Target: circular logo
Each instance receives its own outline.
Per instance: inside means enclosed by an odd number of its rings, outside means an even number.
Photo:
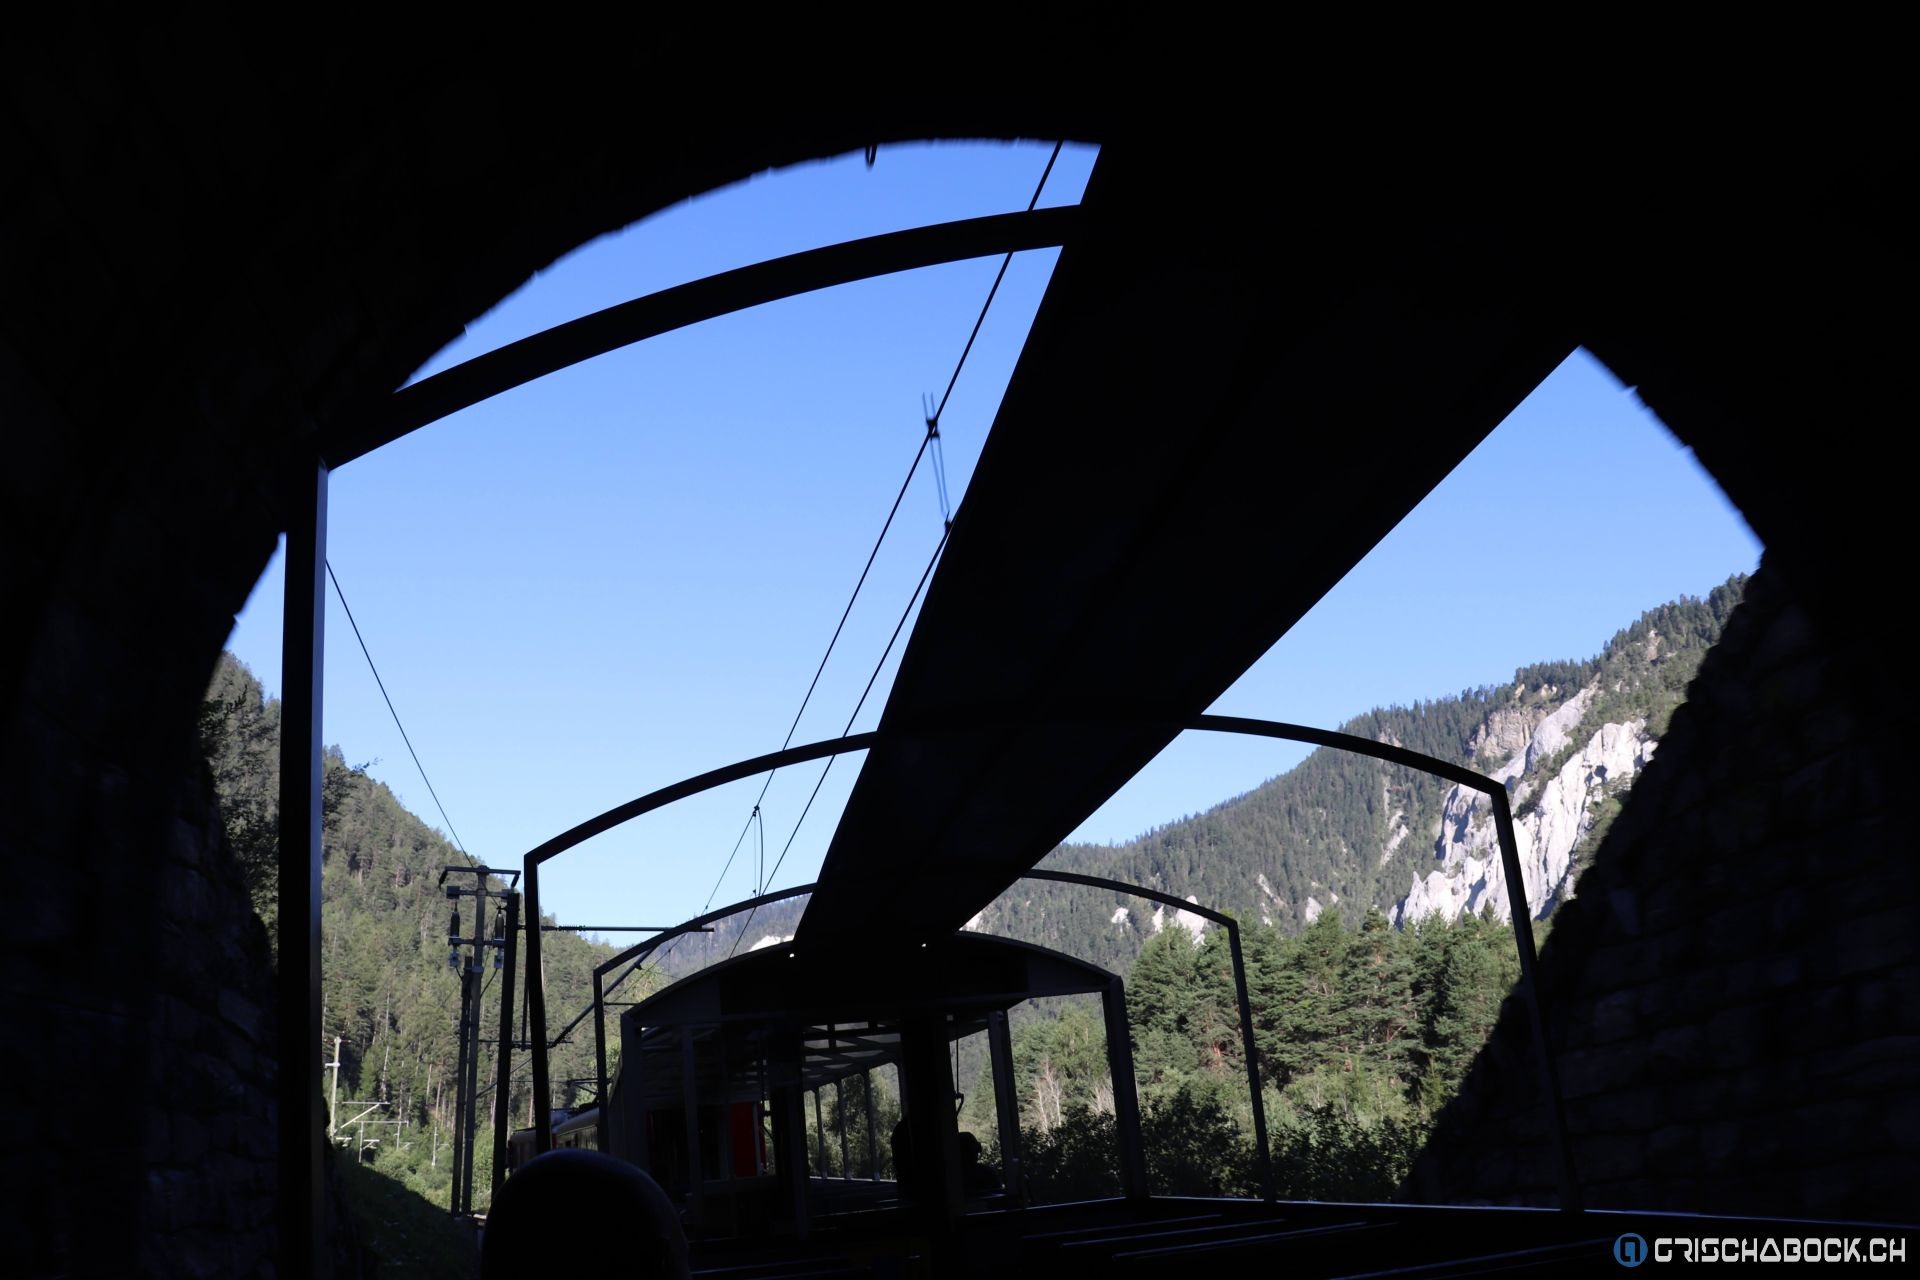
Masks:
[[[1613,1256],[1620,1265],[1628,1267],[1636,1267],[1646,1260],[1648,1250],[1646,1242],[1643,1237],[1635,1233],[1626,1233],[1617,1238],[1613,1247]]]

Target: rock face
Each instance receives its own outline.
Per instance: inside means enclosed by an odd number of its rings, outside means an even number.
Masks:
[[[1538,918],[1572,893],[1573,852],[1594,827],[1601,802],[1624,791],[1657,747],[1642,719],[1602,725],[1548,778],[1535,797],[1533,783],[1522,781],[1566,751],[1596,692],[1590,685],[1538,720],[1524,740],[1519,740],[1511,713],[1495,712],[1477,742],[1509,748],[1512,752],[1490,776],[1507,786],[1515,812],[1515,835],[1529,912]],[[1395,924],[1410,923],[1435,912],[1449,920],[1490,906],[1498,920],[1510,919],[1512,908],[1504,876],[1491,806],[1483,794],[1455,785],[1446,795],[1432,869],[1415,879],[1393,912]]]
[[[1157,907],[1151,919],[1151,931],[1156,934],[1166,927],[1176,926],[1186,929],[1194,944],[1198,945],[1209,923],[1203,916],[1183,909],[1178,909],[1169,914],[1165,905]],[[1196,903],[1198,899],[1190,895],[1187,900]],[[1120,922],[1121,918],[1116,912],[1115,923]]]
[[[1263,925],[1272,925],[1274,917],[1266,908],[1270,905],[1283,914],[1289,909],[1288,904],[1274,889],[1264,873],[1257,873],[1256,883],[1262,895],[1260,920]]]

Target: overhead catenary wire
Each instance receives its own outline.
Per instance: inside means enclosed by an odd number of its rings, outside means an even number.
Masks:
[[[447,814],[407,733],[371,655],[368,647],[329,560],[325,565],[327,573],[371,672],[400,734],[440,815],[455,846],[470,865],[478,865],[466,850]]]
[[[950,528],[943,531],[867,682],[860,698],[840,733],[845,737],[861,712],[926,586],[950,535]],[[773,866],[764,876],[755,896],[765,893],[782,865],[823,786],[827,776],[838,756],[828,758],[810,793]],[[608,991],[651,962],[656,967],[665,961],[683,934],[670,939],[659,956],[643,958],[627,968],[608,987]],[[751,909],[729,948],[728,957],[736,953],[758,911],[756,907]],[[761,838],[764,839],[764,816],[756,807],[756,813],[750,824],[757,821],[761,824]]]
[[[861,592],[932,438],[931,432],[920,444],[840,618],[781,746],[782,751],[790,746],[803,716]],[[778,770],[768,772],[750,814],[702,910],[709,909],[734,861]]]
[[[713,899],[717,894],[749,831],[753,828],[755,817],[760,807],[757,801],[745,822],[715,884],[702,908],[702,913],[710,909]],[[762,799],[766,791],[763,786]]]
[[[906,606],[903,610],[880,658],[872,671],[860,698],[841,732],[842,737],[849,733],[887,662],[908,618],[912,613],[951,535],[949,528],[943,531]],[[773,867],[767,874],[766,883],[770,884],[778,872],[838,756],[829,756]],[[749,911],[748,917],[735,937],[728,954],[734,954],[758,911],[756,907]]]
[[[950,524],[952,514],[944,463],[944,452],[939,426],[946,407],[977,339],[1014,255],[1011,251],[1004,256],[948,383],[939,399],[925,415],[927,438],[933,449],[932,465],[943,521]],[[1029,213],[1035,209],[1064,144],[1062,140],[1055,144],[1027,207]]]
[[[951,528],[952,514],[944,464],[944,451],[939,424],[1015,255],[1011,251],[1003,257],[953,371],[938,401],[922,402],[926,430],[890,511],[851,595],[782,744],[782,751],[789,746],[842,632],[922,459],[932,450],[932,469],[942,514],[943,534],[913,595],[916,601],[944,546]],[[764,814],[760,811],[777,770],[770,770],[748,818],[702,909],[709,910],[748,832],[758,820],[762,825],[761,836],[764,840]],[[1038,204],[1065,144],[1063,139],[1055,143],[1026,207],[1031,213]],[[858,715],[898,636],[898,624],[848,724]],[[755,897],[765,893],[794,840],[791,833],[772,871],[758,878]],[[792,832],[796,834],[834,761],[829,758]],[[671,954],[679,941],[678,936],[651,962],[657,967]],[[732,956],[754,915],[751,911],[728,953]],[[901,626],[914,606],[911,599],[901,618]]]
[[[1014,256],[1011,252],[1004,256],[947,385],[940,398],[926,418],[927,433],[922,443],[923,451],[930,443],[935,453],[933,466],[943,517],[943,533],[852,714],[841,734],[849,732],[873,687],[946,544],[951,528],[951,509],[948,498],[939,424]],[[764,893],[779,869],[826,776],[837,757],[829,757],[811,795],[774,866],[763,881],[760,892]],[[1057,140],[1026,208],[1030,212],[1036,207],[1065,143]],[[747,921],[735,938],[733,946],[736,950],[754,915],[751,910]]]
[[[1004,257],[946,388],[929,418],[929,425],[937,427],[959,378],[1014,255],[1010,251]],[[1029,213],[1035,209],[1064,144],[1062,140],[1056,143],[1027,207]]]

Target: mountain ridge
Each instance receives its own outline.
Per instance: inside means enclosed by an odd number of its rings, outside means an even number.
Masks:
[[[1488,908],[1497,919],[1507,916],[1505,889],[1484,797],[1429,775],[1323,747],[1289,770],[1235,797],[1119,844],[1062,844],[1040,866],[1125,880],[1296,932],[1330,908],[1355,925],[1374,907],[1402,926],[1434,910],[1450,918]],[[1744,590],[1747,574],[1735,574],[1702,597],[1684,596],[1647,610],[1612,636],[1592,658],[1528,664],[1507,681],[1465,689],[1458,695],[1368,710],[1341,725],[1340,730],[1480,770],[1507,784],[1516,819],[1531,915],[1542,917],[1571,892],[1580,867],[1613,819],[1634,775],[1652,755],[1669,718]],[[1120,971],[1168,918],[1151,903],[1048,882],[1023,881],[980,912],[968,927],[1058,947]]]

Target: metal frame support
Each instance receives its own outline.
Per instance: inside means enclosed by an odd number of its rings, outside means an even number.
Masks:
[[[729,1233],[739,1235],[739,1194],[733,1157],[731,1076],[727,1048],[727,1028],[722,1025],[715,1028],[713,1043],[717,1063],[716,1074],[719,1089],[716,1107],[716,1146],[717,1162],[716,1179],[727,1187],[725,1198]],[[601,1107],[599,1115],[604,1116],[607,1108]]]
[[[538,868],[542,863],[583,842],[649,812],[720,785],[790,765],[867,749],[880,735],[868,732],[783,750],[726,766],[657,790],[591,818],[528,852],[523,859],[527,917],[528,969],[528,1036],[532,1055],[536,1152],[551,1148],[552,1129],[547,1052],[550,1045],[541,959]],[[710,915],[648,940],[655,945],[698,924],[711,923]],[[765,899],[774,900],[800,892],[792,889]]]
[[[802,1092],[804,1043],[797,1029],[787,1026],[769,1044],[769,1094],[773,1109],[775,1174],[784,1195],[797,1239],[805,1239],[810,1231],[808,1166]]]
[[[862,1072],[866,1125],[866,1139],[869,1180],[877,1182],[880,1178],[878,1159],[877,1137],[874,1118],[871,1068]]]
[[[838,1134],[842,1167],[842,1180],[846,1181],[852,1178],[846,1123],[846,1114],[844,1094],[844,1077],[834,1080],[835,1094],[836,1126]]]
[[[321,1040],[321,915],[325,581],[329,468],[322,462],[307,458],[294,466],[288,480],[282,666],[283,697],[280,754],[278,904],[279,971],[277,977],[279,1083],[277,1126],[280,1273],[287,1276],[332,1274],[323,1163],[324,1105],[312,1053]]]
[[[1579,1213],[1584,1204],[1566,1120],[1564,1100],[1550,1047],[1536,977],[1537,953],[1531,925],[1531,911],[1519,862],[1510,806],[1504,783],[1446,761],[1358,736],[1293,724],[1205,714],[1188,723],[1187,728],[1303,742],[1358,754],[1432,774],[1487,796],[1493,809],[1511,915],[1510,921],[1521,965],[1521,992],[1530,1017],[1537,1069],[1549,1114],[1558,1167],[1562,1212]]]
[[[1252,1019],[1247,979],[1238,927],[1230,918],[1227,927],[1245,1064],[1248,1076],[1257,1150],[1256,1163],[1261,1182],[1263,1199],[1271,1203],[1277,1198],[1258,1063],[1257,1048]]]
[[[524,867],[524,886],[527,914],[527,959],[526,963],[527,1033],[531,1063],[534,1127],[535,1131],[534,1150],[536,1155],[551,1149],[553,1140],[549,1073],[546,1004],[543,978],[538,877],[538,862],[529,854]]]
[[[993,215],[902,230],[795,253],[671,287],[556,326],[464,362],[398,390],[373,411],[323,435],[320,455],[335,468],[454,412],[581,361],[680,328],[789,297],[875,277],[957,261],[1062,245],[1074,234],[1082,215],[1075,205]]]
[[[812,1091],[812,1097],[814,1117],[815,1149],[815,1172],[823,1181],[828,1175],[826,1160],[825,1133],[822,1115],[820,1089],[816,1086]]]
[[[910,1168],[895,1171],[919,1209],[925,1226],[936,1239],[948,1235],[964,1213],[965,1205],[958,1148],[950,1044],[950,1024],[945,1014],[909,1012],[900,1020],[901,1054],[898,1061],[907,1126]]]
[[[1116,1125],[1123,1192],[1129,1199],[1142,1200],[1150,1195],[1144,1152],[1123,980],[1115,975],[1102,996],[1109,1065],[1113,1086]]]
[[[702,1168],[697,1075],[697,1056],[692,1026],[683,1026],[681,1030],[682,1048],[682,1076],[684,1123],[687,1147],[688,1217],[696,1225],[703,1223],[704,1203],[704,1173]]]
[[[1048,880],[1124,893],[1197,914],[1223,928],[1228,936],[1240,1033],[1247,1072],[1255,1133],[1256,1159],[1264,1199],[1272,1202],[1276,1194],[1248,989],[1237,921],[1230,915],[1163,892],[1114,879],[1063,872],[1034,869],[1021,878]],[[1119,1093],[1119,1081],[1115,1079],[1116,1100]]]
[[[603,970],[597,966],[592,975],[596,1057],[596,1100],[598,1104],[597,1141],[599,1150],[609,1150],[607,1121],[608,1105],[608,1078],[606,1044],[606,1027],[604,1011]]]
[[[1520,964],[1523,993],[1529,1010],[1532,1041],[1544,1087],[1554,1134],[1563,1211],[1578,1213],[1585,1207],[1574,1161],[1556,1063],[1550,1051],[1537,982],[1537,956],[1508,795],[1503,786],[1484,792],[1492,802]]]
[[[988,1041],[1002,1158],[1002,1177],[1005,1193],[1017,1199],[1020,1193],[1023,1165],[1020,1153],[1020,1135],[1010,1029],[1006,1012],[996,1009],[988,1013]]]

